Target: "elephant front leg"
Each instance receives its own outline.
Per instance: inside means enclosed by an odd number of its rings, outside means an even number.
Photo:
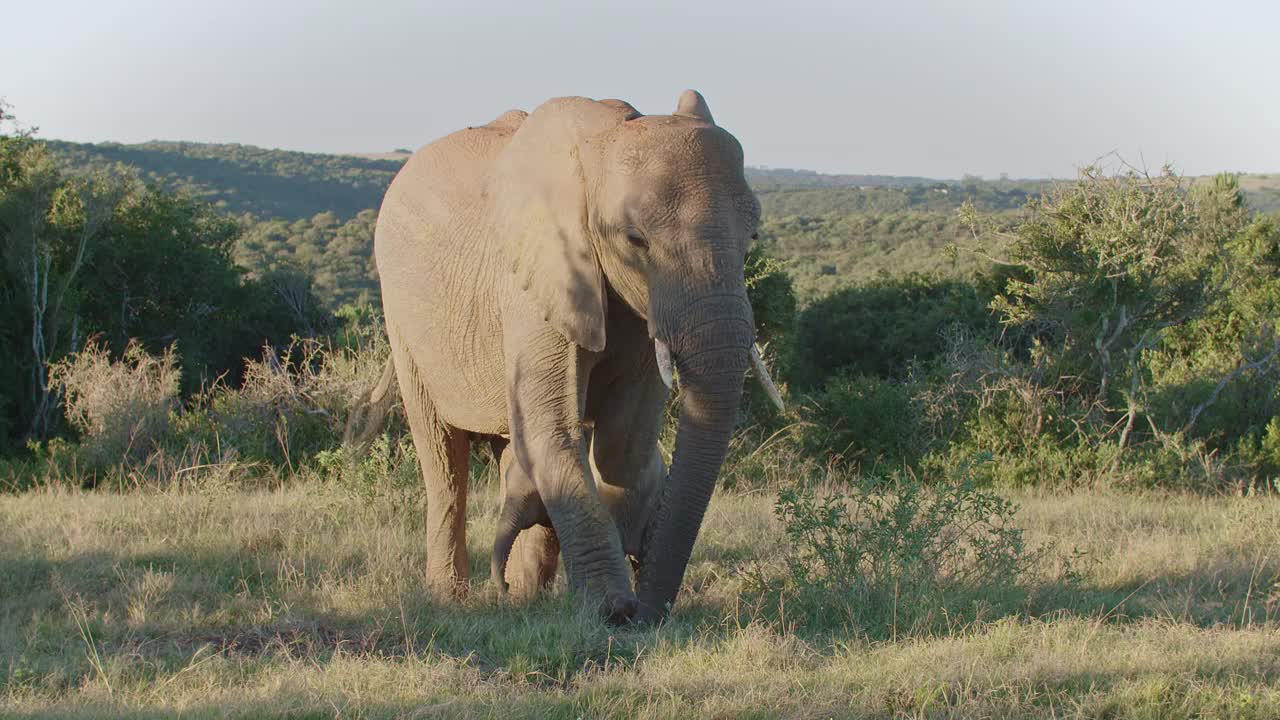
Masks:
[[[601,495],[615,520],[624,544],[624,549],[636,568],[643,554],[642,545],[645,530],[659,502],[667,471],[658,443],[664,407],[670,392],[659,376],[652,353],[639,351],[615,360],[620,366],[611,381],[592,383],[588,400],[588,415],[594,419],[595,428],[592,445],[592,463],[599,481]]]
[[[561,552],[571,589],[598,604],[602,614],[612,622],[624,622],[634,614],[637,606],[619,533],[601,498],[589,465],[587,440],[581,425],[586,394],[585,377],[590,357],[547,326],[521,336],[507,337],[511,446],[522,469],[532,478],[561,543]]]

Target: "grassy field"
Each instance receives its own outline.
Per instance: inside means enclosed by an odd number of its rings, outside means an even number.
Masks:
[[[723,492],[713,501],[675,618],[661,628],[609,630],[577,609],[561,590],[528,605],[503,603],[480,578],[463,607],[436,605],[422,590],[418,516],[383,500],[360,500],[330,486],[299,484],[280,489],[118,494],[49,489],[0,499],[0,714],[6,717],[564,717],[903,717],[1280,718],[1280,504],[1274,498],[1099,494],[1013,494],[1030,545],[1044,546],[1021,594],[997,587],[972,618],[943,629],[871,643],[847,628],[803,629],[744,579],[751,572],[777,573],[781,530],[772,513],[772,492]],[[485,577],[495,506],[492,488],[476,488],[469,536],[475,577]]]

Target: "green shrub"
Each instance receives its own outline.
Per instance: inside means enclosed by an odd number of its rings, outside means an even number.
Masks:
[[[1018,590],[1018,580],[1025,568],[1023,534],[1013,523],[1016,507],[1006,499],[978,488],[969,476],[927,487],[911,476],[901,476],[887,484],[865,481],[845,491],[820,491],[799,485],[779,492],[775,512],[785,529],[788,544],[784,551],[785,577],[781,582],[763,582],[763,590],[782,595],[789,615],[817,627],[848,627],[875,639],[929,631],[941,623],[975,619],[982,609],[981,599],[999,598]]]
[[[1273,417],[1263,430],[1259,433],[1241,438],[1238,442],[1234,453],[1248,468],[1252,477],[1260,481],[1262,486],[1280,490],[1280,417]]]
[[[1097,168],[1085,168],[1077,182],[1061,184],[1030,204],[1031,215],[1003,241],[1016,268],[992,303],[1005,332],[994,348],[974,341],[947,351],[948,378],[924,399],[932,430],[943,416],[964,418],[947,429],[954,445],[930,459],[942,468],[980,451],[996,459],[991,479],[1004,484],[1109,484],[1218,489],[1266,469],[1265,452],[1246,456],[1279,411],[1280,349],[1273,321],[1280,309],[1280,274],[1275,263],[1280,237],[1268,219],[1250,219],[1235,178],[1221,175],[1204,188],[1192,188],[1168,169],[1156,177],[1130,171],[1109,177]]]
[[[792,382],[801,389],[819,388],[831,377],[841,374],[857,374],[896,379],[908,378],[914,367],[933,363],[946,349],[944,331],[956,324],[967,326],[974,335],[993,336],[995,324],[988,307],[993,289],[989,283],[911,275],[900,278],[883,277],[859,286],[838,291],[809,305],[798,315],[790,363]]]
[[[913,401],[914,387],[911,382],[898,382],[865,375],[840,375],[828,381],[820,392],[806,396],[802,414],[806,420],[800,443],[806,452],[834,460],[839,465],[856,464],[869,471],[880,468],[900,468],[905,465],[915,466],[924,450],[926,442],[917,408]]]
[[[18,493],[39,487],[81,485],[86,481],[78,471],[79,446],[63,438],[53,438],[48,441],[29,441],[24,455],[0,456],[0,492]]]
[[[747,252],[744,276],[756,326],[758,339],[761,343],[776,344],[783,342],[792,329],[796,311],[796,299],[791,280],[783,263],[772,256],[760,245],[754,245]]]
[[[362,502],[385,500],[397,508],[414,508],[420,505],[424,493],[416,452],[410,435],[383,433],[376,437],[365,450],[342,446],[318,452],[315,459],[320,476],[326,481],[344,489],[352,496]]]

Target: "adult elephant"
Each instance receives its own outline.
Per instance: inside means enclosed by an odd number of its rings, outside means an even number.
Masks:
[[[716,126],[702,96],[686,90],[671,116],[643,116],[625,101],[555,98],[530,113],[511,110],[487,125],[459,131],[422,148],[409,159],[386,193],[376,227],[375,250],[395,371],[427,489],[427,576],[430,586],[455,594],[465,591],[468,574],[465,528],[469,441],[480,436],[508,436],[510,457],[534,485],[557,534],[571,589],[593,600],[613,622],[659,619],[673,604],[722,462],[739,403],[745,370],[755,357],[752,316],[744,282],[744,255],[759,219],[759,205],[744,178],[742,149],[733,136]],[[653,480],[654,449],[674,367],[679,374],[683,397],[675,451],[666,480]],[[640,560],[635,593],[632,589],[626,553]]]

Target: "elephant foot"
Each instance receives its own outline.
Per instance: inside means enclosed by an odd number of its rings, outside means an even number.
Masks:
[[[460,577],[449,568],[448,571],[436,571],[428,570],[426,577],[426,587],[429,593],[442,602],[457,602],[465,600],[469,594],[469,584],[466,579]]]
[[[491,580],[497,589],[499,598],[506,599],[510,596],[510,584],[505,580],[503,569],[495,569],[491,574]]]
[[[632,624],[643,625],[655,625],[661,623],[669,615],[672,605],[668,602],[659,605],[648,602],[639,601],[637,609],[632,619]]]
[[[607,595],[601,605],[601,616],[609,626],[619,626],[631,623],[639,608],[639,603],[635,595],[628,593],[624,595]]]
[[[499,597],[505,599],[509,593],[509,585],[505,579],[506,557],[500,555],[496,548],[491,560],[490,579],[497,589]]]
[[[463,582],[443,583],[434,583],[428,582],[427,587],[428,593],[441,602],[453,603],[465,601],[469,595],[469,585]]]

